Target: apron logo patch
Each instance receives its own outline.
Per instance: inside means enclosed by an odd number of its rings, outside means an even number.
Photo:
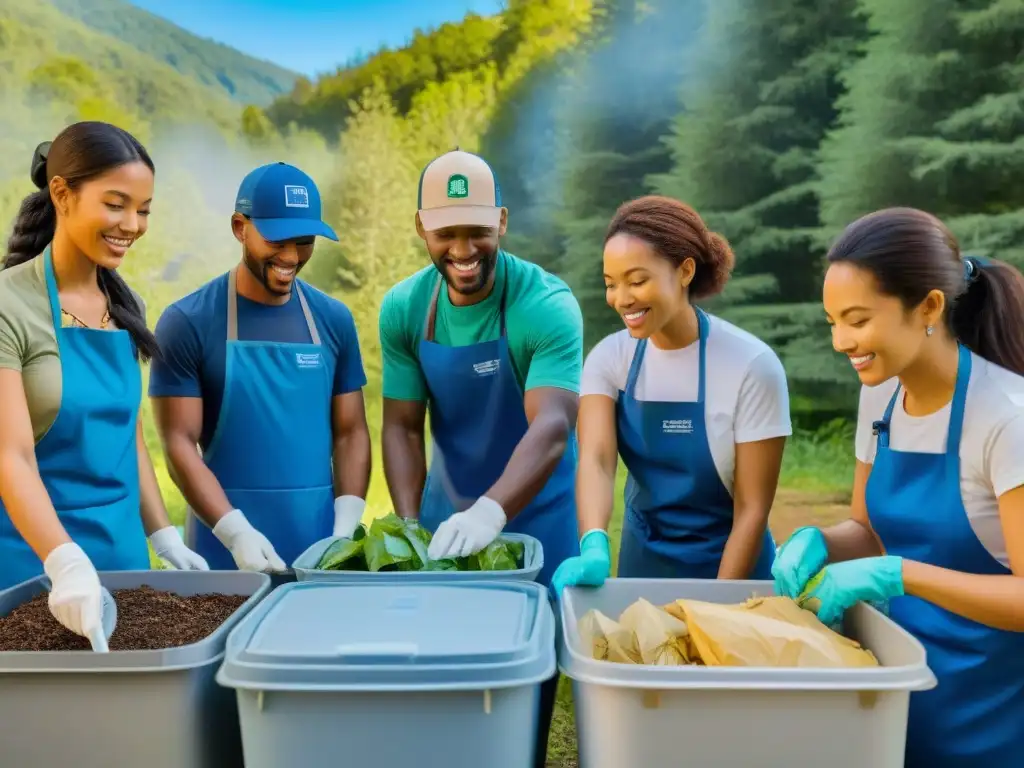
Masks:
[[[464,198],[468,197],[468,181],[467,177],[461,174],[454,174],[449,177],[447,195],[450,198]]]
[[[289,185],[285,185],[284,189],[285,193],[285,203],[286,207],[297,208],[309,208],[309,196],[308,191],[305,186]]]
[[[672,434],[691,434],[693,430],[692,420],[688,419],[668,419],[662,421],[662,429],[663,433]]]
[[[499,360],[497,359],[490,360],[473,364],[474,372],[479,376],[488,376],[497,373],[499,366]]]
[[[311,369],[320,367],[321,357],[320,353],[296,353],[296,363],[300,369]]]

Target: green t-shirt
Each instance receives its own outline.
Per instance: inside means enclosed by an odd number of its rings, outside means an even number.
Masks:
[[[10,268],[0,270],[0,368],[20,371],[36,443],[49,430],[60,409],[62,394],[61,365],[45,278],[45,262],[41,255],[31,260]],[[145,313],[145,306],[140,297],[133,293]],[[62,316],[62,324],[66,326],[73,322]],[[111,322],[110,327],[115,328],[116,324]]]
[[[464,346],[498,339],[500,334],[499,306],[504,283],[508,281],[506,300],[506,329],[512,364],[521,389],[525,392],[536,387],[557,387],[579,393],[583,356],[583,324],[580,306],[565,282],[536,265],[500,250],[495,276],[494,288],[487,298],[471,306],[453,306],[445,287],[439,292],[434,341],[447,346]],[[379,321],[383,363],[383,397],[399,400],[427,400],[426,382],[418,361],[418,352],[432,295],[441,276],[434,266],[430,265],[392,287],[383,298]]]

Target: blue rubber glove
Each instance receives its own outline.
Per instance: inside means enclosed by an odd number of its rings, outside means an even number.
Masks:
[[[775,582],[775,590],[777,594],[795,599],[802,593],[808,581],[824,567],[828,561],[828,553],[825,539],[819,528],[807,526],[796,530],[778,550],[771,572]]]
[[[823,569],[820,581],[815,576],[813,587],[800,597],[801,604],[815,597],[821,602],[816,611],[818,617],[826,626],[840,622],[845,611],[860,601],[879,603],[904,594],[902,558],[898,556],[878,556],[830,564]]]
[[[610,575],[611,563],[609,540],[606,531],[599,529],[593,529],[584,535],[580,543],[581,555],[564,560],[556,570],[551,582],[551,589],[556,598],[560,596],[563,589],[568,586],[601,586]]]

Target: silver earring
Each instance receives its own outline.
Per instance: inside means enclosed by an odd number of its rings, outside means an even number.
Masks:
[[[926,327],[926,335],[930,337],[933,333],[933,326],[930,325]]]

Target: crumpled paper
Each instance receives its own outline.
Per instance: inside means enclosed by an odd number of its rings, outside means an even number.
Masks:
[[[879,666],[876,657],[854,640],[847,638],[824,625],[813,612],[802,608],[789,597],[754,597],[740,604],[723,604],[683,599],[658,607],[642,598],[629,606],[616,621],[593,609],[580,619],[579,629],[585,648],[590,649],[595,659],[621,663],[670,666],[688,665],[815,668],[850,668]]]
[[[644,599],[640,599],[625,610],[618,621],[622,628],[634,634],[642,664],[669,666],[691,663],[697,656],[686,622]]]
[[[596,610],[590,610],[579,620],[578,627],[584,647],[590,648],[594,659],[613,662],[638,664],[642,662],[635,633]]]

